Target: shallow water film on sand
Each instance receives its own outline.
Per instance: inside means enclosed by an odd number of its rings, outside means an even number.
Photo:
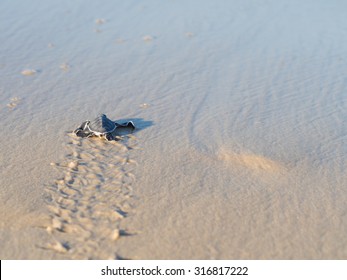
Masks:
[[[0,2],[0,121],[1,125],[0,168],[0,259],[347,259],[347,165],[347,79],[347,21],[345,15],[347,4],[339,0],[325,1],[256,1],[228,0],[204,1],[149,1],[79,0],[73,1],[5,0]],[[98,138],[79,138],[70,133],[82,122],[102,113],[119,123],[133,121],[136,127],[134,133],[123,135],[119,141],[108,142]]]

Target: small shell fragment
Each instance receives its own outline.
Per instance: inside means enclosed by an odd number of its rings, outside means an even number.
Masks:
[[[11,102],[7,104],[7,107],[11,109],[15,108],[20,102],[21,100],[21,98],[17,97],[12,97],[14,98],[10,98],[10,100]]]
[[[145,109],[149,107],[151,105],[147,103],[143,103],[139,105],[140,108]]]
[[[142,41],[149,42],[153,40],[153,37],[149,35],[145,35],[145,37],[144,35],[142,39],[144,40]]]
[[[64,63],[60,65],[60,69],[65,70],[63,71],[68,71],[70,69],[70,65],[66,63]]]
[[[22,71],[21,74],[27,76],[33,75],[37,73],[37,71],[33,69],[26,69]]]
[[[106,22],[105,19],[99,18],[101,19],[97,19],[96,18],[95,23],[101,25],[99,24],[104,24]]]
[[[119,39],[116,39],[116,43],[119,44],[121,44],[125,42],[125,40],[121,38],[117,38]]]

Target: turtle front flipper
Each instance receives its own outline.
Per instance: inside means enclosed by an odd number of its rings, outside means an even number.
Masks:
[[[128,128],[134,130],[135,128],[135,126],[133,122],[131,121],[127,122],[121,124],[117,123],[114,124],[118,127]]]
[[[76,136],[80,137],[85,138],[93,136],[93,133],[78,129],[77,129],[73,132],[77,135]]]
[[[83,138],[92,136],[93,133],[88,129],[88,124],[89,126],[90,121],[86,121],[82,123],[78,128],[73,131],[78,137],[83,137]]]
[[[133,122],[131,121],[129,121],[126,125],[127,127],[133,130],[135,129],[135,126]]]

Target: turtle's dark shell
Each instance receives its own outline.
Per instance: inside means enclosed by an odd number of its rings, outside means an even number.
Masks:
[[[114,140],[116,135],[114,133],[117,128],[120,127],[130,128],[132,130],[136,129],[132,121],[129,122],[121,124],[114,122],[107,118],[106,114],[101,114],[92,121],[86,120],[88,121],[83,122],[74,132],[77,136],[82,137],[87,137],[96,136],[103,137],[108,140]]]
[[[88,126],[90,131],[97,135],[100,134],[110,133],[114,131],[116,128],[117,127],[115,123],[109,119],[107,117],[105,114],[102,114],[100,115],[88,124]]]

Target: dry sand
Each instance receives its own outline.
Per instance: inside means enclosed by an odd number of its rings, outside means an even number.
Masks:
[[[347,112],[346,54],[347,36],[346,4],[341,1],[229,1],[225,0],[209,1],[42,1],[6,0],[0,2],[0,120],[1,124],[0,201],[0,259],[329,259],[347,259],[347,165]],[[95,117],[99,113],[106,113],[113,121],[133,120],[138,129],[120,142],[108,143],[99,139],[80,139],[69,133],[85,120]]]

